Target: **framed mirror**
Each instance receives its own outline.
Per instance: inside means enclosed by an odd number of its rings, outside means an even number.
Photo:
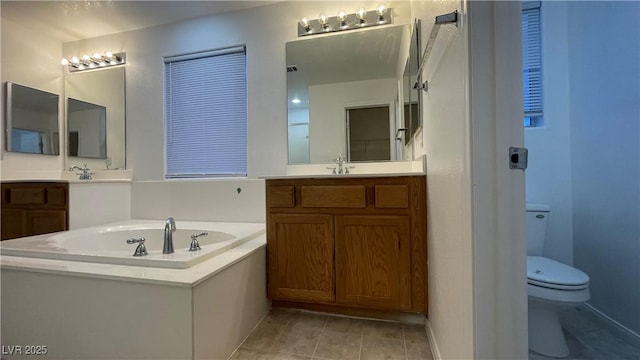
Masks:
[[[410,31],[410,25],[392,25],[374,28],[348,31],[299,39],[286,44],[288,115],[289,164],[320,163],[333,162],[340,153],[350,161],[367,161],[400,160],[403,155],[397,151],[395,134],[398,126],[398,90],[407,56]],[[376,130],[371,132],[373,126],[368,121],[375,118]]]
[[[408,57],[403,76],[403,88],[404,100],[403,109],[405,134],[404,139],[405,145],[410,143],[418,130],[422,127],[422,91],[415,88],[416,83],[421,83],[421,78],[418,73],[420,62],[420,51],[421,47],[419,35],[420,33],[420,20],[416,19],[413,27],[410,44]]]
[[[102,69],[74,72],[65,75],[66,121],[67,134],[66,167],[87,163],[91,169],[125,169],[125,66]]]
[[[6,82],[5,123],[6,135],[5,142],[7,151],[48,155],[59,155],[59,134],[58,109],[59,95],[10,82]]]

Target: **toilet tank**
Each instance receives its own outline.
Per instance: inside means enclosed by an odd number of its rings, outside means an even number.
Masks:
[[[544,246],[546,235],[548,219],[550,209],[548,205],[538,204],[526,204],[526,230],[527,252],[527,256],[543,256]]]

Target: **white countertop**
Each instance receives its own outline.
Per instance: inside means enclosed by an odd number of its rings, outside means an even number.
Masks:
[[[424,176],[427,174],[423,172],[408,172],[404,173],[387,173],[365,174],[325,174],[303,175],[302,174],[292,175],[266,176],[261,178],[266,180],[275,179],[331,179],[366,178],[394,177],[417,176]]]

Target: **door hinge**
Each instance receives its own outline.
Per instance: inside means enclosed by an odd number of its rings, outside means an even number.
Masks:
[[[527,168],[528,158],[528,149],[524,147],[509,147],[509,167],[512,169],[519,169],[524,170]]]

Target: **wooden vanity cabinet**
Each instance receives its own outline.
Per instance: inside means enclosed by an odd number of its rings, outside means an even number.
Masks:
[[[1,220],[1,239],[5,240],[22,237],[68,230],[68,184],[60,182],[8,182],[1,184],[2,199]]]
[[[424,176],[398,176],[392,177],[358,178],[270,179],[266,181],[267,211],[268,290],[270,299],[280,301],[349,308],[427,313],[426,290],[426,201]]]

